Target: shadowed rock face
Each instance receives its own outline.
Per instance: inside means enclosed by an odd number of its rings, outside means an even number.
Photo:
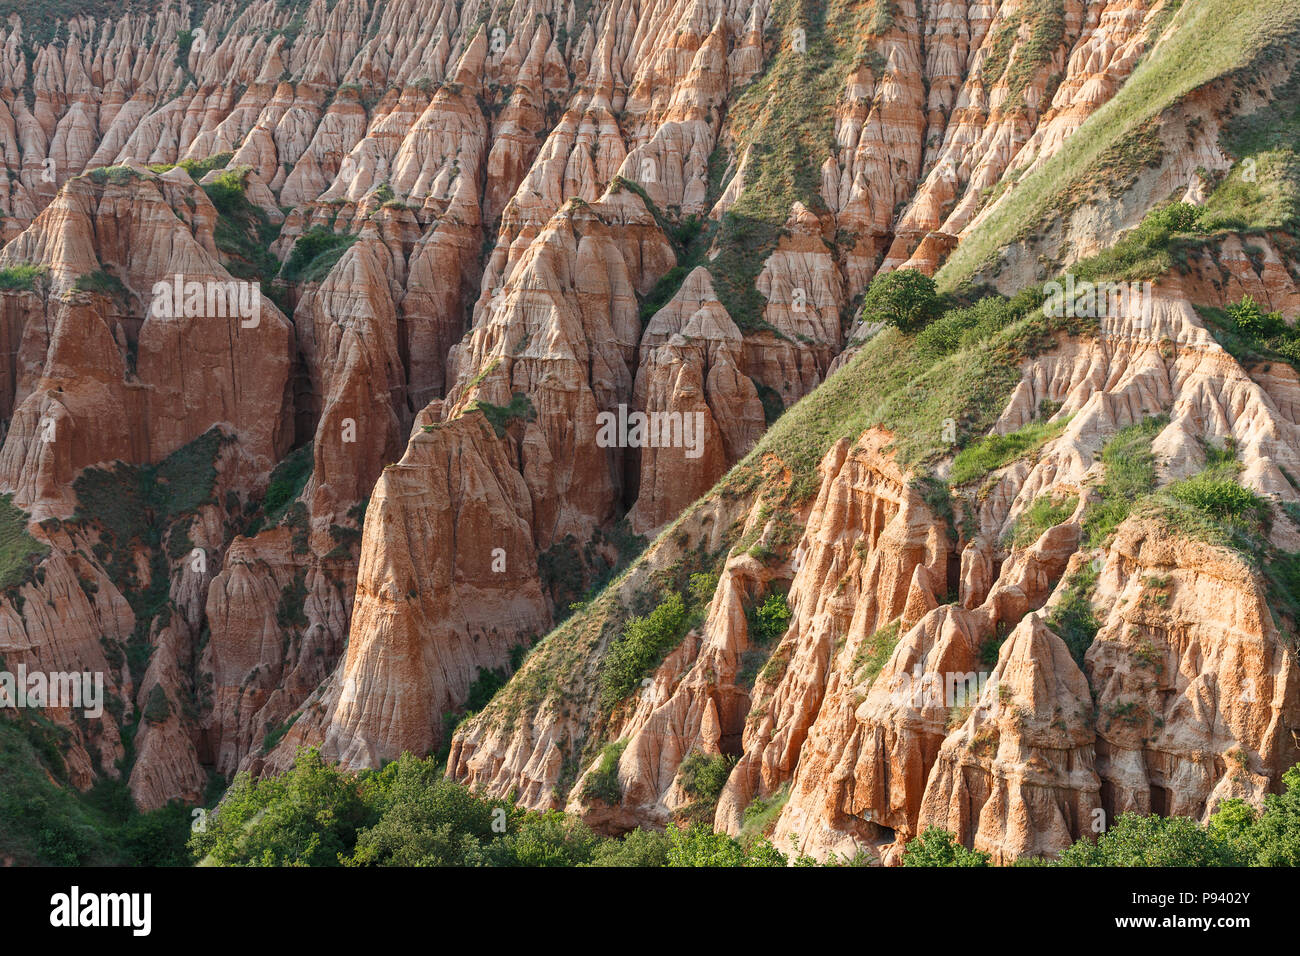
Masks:
[[[1040,449],[991,473],[949,516],[906,461],[851,363],[873,344],[850,320],[874,275],[902,267],[933,274],[1010,208],[1092,114],[1119,94],[1169,21],[1146,0],[1072,0],[1058,5],[892,2],[887,17],[834,2],[801,50],[782,11],[760,2],[468,3],[419,0],[256,0],[190,12],[172,4],[55,25],[18,17],[0,28],[0,342],[0,489],[25,514],[32,556],[0,598],[0,650],[6,665],[104,672],[113,708],[96,723],[51,712],[70,735],[66,763],[75,787],[123,773],[142,808],[201,797],[210,773],[282,771],[304,744],[351,768],[450,745],[449,776],[532,807],[564,807],[611,831],[702,813],[680,770],[692,753],[733,762],[725,787],[706,808],[717,828],[739,834],[753,801],[783,801],[769,835],[819,857],[865,851],[894,862],[906,840],[932,822],[1001,860],[1055,853],[1106,815],[1130,809],[1204,816],[1227,795],[1259,800],[1296,756],[1295,648],[1248,560],[1133,519],[1092,550],[1081,532],[1108,438],[1149,414],[1170,417],[1153,444],[1162,483],[1189,476],[1207,461],[1201,441],[1233,440],[1243,485],[1282,504],[1299,500],[1288,476],[1300,474],[1300,381],[1288,363],[1242,364],[1221,348],[1194,308],[1253,298],[1293,320],[1300,310],[1296,248],[1283,234],[1221,237],[1188,252],[1146,316],[1120,316],[1098,334],[1060,335],[1025,357],[991,430],[1002,435],[1046,418],[1061,426]],[[1240,89],[1211,77],[1151,122],[1156,159],[1098,173],[1053,225],[1000,251],[981,277],[1009,293],[1102,248],[1171,194],[1204,200],[1205,182],[1233,165],[1218,137],[1232,109],[1263,106],[1286,79],[1281,58]],[[697,569],[719,574],[695,627],[620,705],[598,701],[602,658],[627,618]],[[806,421],[821,464],[802,498],[787,494],[801,466],[759,440],[838,369],[863,401]],[[256,323],[210,309],[155,311],[155,286],[178,277],[207,289],[247,281],[261,293]],[[1095,563],[1097,638],[1079,661],[1050,617],[1079,568]],[[901,692],[916,673],[989,673],[994,697],[940,702]],[[548,634],[491,706],[446,739],[476,680]],[[1019,518],[1043,495],[1079,499],[1073,513],[1029,543],[1006,540]],[[665,442],[602,437],[602,422],[634,414],[692,425]],[[617,805],[582,796],[598,750],[623,740]],[[784,635],[759,639],[753,610],[772,594],[786,594],[792,616]],[[629,574],[552,632],[573,603],[628,564],[639,535],[651,544]],[[1300,531],[1275,507],[1271,546],[1300,549]],[[818,83],[790,83],[802,55],[818,57]],[[727,477],[758,446],[748,483]]]

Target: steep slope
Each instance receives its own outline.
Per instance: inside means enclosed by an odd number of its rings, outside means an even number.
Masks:
[[[92,726],[59,714],[75,787],[122,775],[143,808],[202,798],[211,776],[283,770],[305,744],[352,768],[450,746],[449,774],[533,807],[566,806],[613,830],[688,816],[738,834],[755,803],[783,803],[773,832],[820,856],[869,848],[887,859],[927,820],[1005,858],[1056,851],[1100,810],[1157,809],[1203,815],[1227,793],[1259,799],[1293,757],[1294,666],[1286,616],[1251,560],[1296,549],[1294,368],[1271,351],[1258,362],[1215,311],[1250,295],[1293,320],[1298,310],[1294,151],[1259,127],[1295,100],[1295,3],[1010,0],[999,5],[898,0],[652,0],[425,3],[414,0],[148,0],[51,18],[24,0],[0,0],[0,230],[0,316],[11,362],[0,366],[0,483],[26,536],[5,600],[4,662],[106,672],[115,705]],[[1241,485],[1270,500],[1272,526],[1211,555],[1185,527],[1173,555],[1156,556],[1135,520],[1101,542],[1087,533],[1108,438],[1158,414],[1159,487],[1181,481],[1231,447]],[[1012,295],[1069,267],[1093,278],[1160,279],[1153,307],[1096,321],[1038,318],[1032,295],[945,357],[853,319],[872,278],[904,266],[932,274],[965,305],[990,286]],[[897,701],[887,686],[914,669],[996,673],[1024,718]],[[1106,247],[1172,197],[1203,204],[1201,227],[1130,261]],[[1090,597],[1100,630],[1085,659],[1049,615],[1075,592],[1083,553],[1101,564]],[[1166,598],[1181,616],[1135,625],[1111,601],[1145,599],[1129,573],[1136,553],[1190,596]],[[255,296],[257,322],[212,308],[156,310],[157,284],[171,280]],[[1043,440],[979,479],[948,482],[958,451],[1029,428]],[[630,617],[648,617],[670,591],[689,596],[683,620],[647,652],[621,637]],[[1150,687],[1124,658],[1129,626],[1145,627],[1165,669]],[[537,645],[489,707],[448,736],[467,703]],[[1228,681],[1270,688],[1247,709],[1219,705]],[[1212,620],[1193,596],[1224,592],[1242,611]],[[699,792],[700,761],[727,769],[721,792]],[[760,622],[767,601],[789,602],[784,634]],[[1124,719],[1076,713],[1086,688]],[[1015,529],[1058,518],[1031,542]]]

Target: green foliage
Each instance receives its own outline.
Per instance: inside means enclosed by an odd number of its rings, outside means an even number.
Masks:
[[[309,283],[322,281],[329,272],[359,237],[354,234],[340,234],[322,226],[314,226],[299,237],[280,272],[280,277],[288,282]]]
[[[957,842],[952,834],[932,825],[907,845],[903,857],[903,866],[908,867],[986,867],[990,865],[989,854],[970,850]]]
[[[15,865],[66,866],[175,866],[189,862],[183,848],[189,833],[189,811],[177,805],[146,813],[137,811],[123,781],[102,781],[86,794],[60,783],[67,778],[62,756],[64,732],[43,718],[17,718],[0,714],[0,855]]]
[[[0,268],[0,291],[26,291],[31,290],[35,287],[37,280],[49,274],[47,266],[22,263],[16,265]]]
[[[309,625],[305,612],[305,601],[308,593],[305,581],[305,573],[300,569],[288,584],[283,586],[277,606],[277,624],[284,630],[303,630]]]
[[[690,574],[688,587],[692,603],[698,607],[707,607],[711,602],[715,593],[721,576],[714,572],[698,572]]]
[[[162,723],[171,715],[171,707],[167,695],[161,684],[155,684],[147,700],[143,713],[144,720],[150,723]]]
[[[1155,278],[1173,268],[1175,257],[1184,258],[1186,249],[1198,241],[1186,237],[1199,231],[1201,210],[1196,207],[1180,201],[1153,208],[1138,226],[1131,230],[1112,246],[1072,267],[1077,280],[1084,281],[1134,281]]]
[[[848,363],[778,419],[749,454],[721,483],[719,490],[722,495],[753,491],[771,483],[765,469],[775,457],[790,471],[789,483],[782,492],[766,491],[770,497],[798,503],[812,496],[821,483],[816,468],[828,448],[842,436],[854,441],[873,424],[889,429],[896,437],[893,448],[900,464],[913,465],[934,461],[951,454],[951,444],[944,440],[944,422],[949,419],[957,424],[959,443],[991,429],[1020,379],[1023,360],[1052,346],[1059,334],[1095,331],[1096,321],[1050,318],[1041,313],[1041,290],[1026,290],[1009,303],[1019,317],[982,338],[973,337],[960,351],[936,358],[911,348],[911,338],[890,327],[871,337]]]
[[[73,291],[107,295],[122,300],[129,298],[129,292],[119,278],[101,269],[96,271],[78,276],[73,282]]]
[[[206,831],[193,833],[189,846],[204,865],[292,866],[336,866],[341,855],[352,848],[362,827],[374,823],[374,812],[365,801],[360,780],[326,764],[316,749],[301,751],[290,771],[283,775],[255,780],[246,773],[238,775],[223,799],[218,811],[210,816]]]
[[[707,827],[697,824],[681,830],[673,823],[667,829],[668,842],[667,865],[671,867],[770,867],[785,866],[788,859],[765,839],[756,841],[748,850],[738,841],[722,833],[716,833]]]
[[[708,756],[699,751],[692,751],[679,767],[679,780],[683,791],[694,799],[715,807],[735,763],[735,758],[724,754]]]
[[[653,670],[668,652],[679,644],[688,630],[689,621],[685,604],[680,594],[670,593],[660,605],[647,616],[631,618],[627,623],[620,638],[612,643],[603,659],[600,677],[600,701],[603,709],[610,710],[629,695],[638,686],[641,679]]]
[[[768,595],[763,603],[755,608],[750,616],[749,627],[751,641],[763,645],[767,645],[783,636],[792,617],[785,595],[778,593]]]
[[[1050,493],[1039,496],[1025,508],[1015,520],[1008,534],[1010,542],[1016,547],[1028,546],[1049,529],[1069,519],[1078,504],[1078,497],[1073,495],[1057,501]]]
[[[1280,359],[1300,370],[1300,331],[1288,325],[1280,312],[1264,312],[1249,295],[1239,302],[1228,305],[1224,310],[1199,306],[1197,310],[1216,339],[1228,352],[1248,367],[1264,359]]]
[[[901,636],[901,622],[896,620],[877,629],[859,645],[851,665],[851,672],[855,681],[874,681],[890,658]]]
[[[1204,827],[1191,818],[1150,816],[1125,813],[1095,842],[1082,838],[1061,853],[1058,865],[1071,866],[1135,867],[1300,866],[1300,766],[1291,767],[1283,776],[1283,793],[1266,795],[1262,811],[1238,799],[1223,800]]]
[[[602,751],[598,766],[587,775],[581,795],[584,800],[600,800],[610,805],[617,805],[623,795],[618,777],[618,764],[627,745],[626,739],[608,744]]]
[[[176,61],[178,65],[184,66],[187,61],[194,39],[194,33],[189,30],[179,30],[176,35],[177,48]]]
[[[208,173],[217,169],[222,169],[230,162],[234,154],[228,150],[201,160],[193,159],[184,159],[176,163],[153,164],[148,167],[152,173],[160,174],[175,168],[180,168],[187,172],[193,181],[197,183]]]
[[[267,754],[274,750],[299,718],[302,712],[295,712],[285,721],[273,727],[268,728],[264,735],[261,747],[262,753]]]
[[[1061,597],[1046,620],[1047,626],[1063,640],[1081,670],[1084,664],[1084,655],[1093,642],[1101,624],[1094,612],[1090,599],[1099,575],[1090,565],[1085,565],[1068,580]]]
[[[1207,467],[1192,478],[1170,484],[1143,502],[1144,511],[1157,515],[1171,530],[1193,538],[1235,549],[1252,561],[1268,550],[1266,535],[1271,519],[1271,510],[1267,500],[1240,485],[1236,478],[1242,466],[1235,459],[1235,444],[1229,439],[1222,450],[1206,442]]]
[[[859,318],[868,323],[883,322],[909,333],[918,332],[940,315],[941,304],[933,279],[918,271],[909,269],[900,269],[875,277],[865,296]]]
[[[278,236],[280,227],[271,224],[265,212],[246,197],[246,180],[250,167],[243,166],[223,172],[203,188],[219,215],[214,228],[214,241],[222,257],[223,265],[232,276],[242,280],[260,282],[263,296],[276,300],[276,291],[271,284],[281,266],[269,248]],[[221,159],[219,155],[196,165],[190,172],[192,177],[206,165]]]
[[[1055,422],[1031,421],[1016,431],[1005,435],[991,435],[979,439],[960,451],[954,460],[949,475],[949,482],[953,485],[964,485],[979,479],[994,470],[1023,457],[1060,433],[1070,419],[1066,417]]]
[[[580,820],[557,811],[531,813],[502,800],[485,799],[444,778],[435,761],[406,754],[378,771],[347,772],[323,762],[316,750],[301,750],[287,774],[255,780],[240,774],[209,821],[206,832],[192,835],[189,848],[201,865],[492,866],[783,866],[787,860],[764,839],[748,847],[699,825],[682,831],[671,825],[666,835],[636,829],[622,839],[600,839]],[[0,791],[0,810],[6,794]]]
[[[744,809],[742,829],[738,841],[745,847],[751,847],[759,840],[770,836],[782,811],[789,799],[789,785],[787,784],[768,798],[757,797]]]
[[[265,527],[275,527],[285,518],[291,505],[298,499],[305,487],[314,467],[314,446],[311,441],[285,456],[270,473],[267,491],[262,503]]]
[[[511,420],[532,421],[536,418],[536,412],[530,398],[524,393],[516,392],[507,406],[499,406],[483,401],[477,401],[470,407],[482,412],[492,426],[498,437],[504,437]]]
[[[129,465],[119,462],[107,468],[87,467],[72,484],[77,497],[76,522],[99,529],[104,569],[129,601],[137,623],[127,648],[131,673],[137,681],[142,677],[151,650],[147,637],[156,617],[169,614],[170,555],[165,543],[174,526],[187,527],[201,506],[212,501],[217,474],[216,458],[227,438],[215,427],[154,465]],[[142,567],[138,557],[142,552],[148,562]]]
[[[1083,536],[1088,548],[1100,547],[1127,516],[1136,501],[1154,490],[1157,478],[1151,443],[1169,422],[1167,416],[1154,416],[1119,430],[1102,449],[1101,459],[1105,469],[1103,480],[1097,488],[1099,500],[1088,508],[1084,516]]]
[[[120,165],[105,167],[100,167],[89,171],[85,174],[97,185],[127,185],[140,178],[140,174],[132,167]]]
[[[1209,831],[1190,818],[1178,817],[1143,816],[1133,813],[1125,813],[1095,842],[1080,840],[1060,853],[1059,864],[1063,866],[1146,867],[1197,867],[1239,865],[1240,860],[1230,847],[1216,840]]]
[[[597,867],[664,867],[668,865],[669,840],[666,834],[638,828],[628,833],[620,840],[603,840],[593,854],[589,865]]]
[[[8,493],[0,496],[0,591],[8,591],[32,580],[36,566],[49,552],[49,547],[37,541],[27,531],[29,515],[13,505],[13,493]]]
[[[1233,481],[1209,479],[1203,476],[1197,476],[1170,486],[1169,493],[1177,500],[1202,512],[1217,522],[1249,522],[1252,526],[1267,519],[1267,502],[1254,493]]]
[[[648,324],[655,314],[663,308],[678,292],[689,273],[690,269],[682,265],[677,265],[664,274],[641,303],[639,314],[643,326]]]

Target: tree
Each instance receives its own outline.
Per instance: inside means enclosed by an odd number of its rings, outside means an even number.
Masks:
[[[787,865],[787,858],[766,839],[757,841],[748,851],[737,841],[723,833],[716,833],[708,826],[692,825],[684,830],[671,823],[667,830],[668,841],[667,866],[672,867],[779,867]]]
[[[875,278],[865,296],[860,317],[865,322],[883,322],[896,326],[905,333],[917,332],[939,316],[941,309],[941,301],[933,280],[919,271],[900,269]]]
[[[294,865],[323,866],[338,865],[340,854],[353,848],[358,831],[374,821],[372,812],[363,799],[358,777],[325,762],[317,748],[299,750],[292,769],[284,775],[255,781],[246,773],[239,774],[217,811],[209,817],[207,829],[191,836],[190,847],[203,861],[220,865]]]
[[[1250,829],[1249,838],[1254,850],[1253,864],[1260,866],[1300,866],[1300,764],[1288,770],[1282,778],[1286,788],[1284,793],[1266,796],[1264,809]]]
[[[971,850],[957,842],[953,834],[932,825],[906,846],[902,864],[907,867],[988,867],[990,858],[989,854]]]
[[[1192,819],[1184,817],[1143,816],[1135,813],[1124,813],[1108,831],[1101,836],[1095,844],[1085,839],[1080,840],[1062,852],[1058,861],[1065,866],[1144,867],[1154,866],[1181,867],[1229,866],[1246,862],[1233,846],[1216,838],[1215,834]]]

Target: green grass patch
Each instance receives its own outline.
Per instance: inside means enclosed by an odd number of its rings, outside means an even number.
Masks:
[[[1032,421],[1016,431],[1003,435],[992,435],[979,439],[958,453],[953,462],[948,481],[954,486],[967,484],[983,477],[992,471],[1035,451],[1049,440],[1059,435],[1069,421],[1069,416],[1055,422]]]
[[[262,505],[265,516],[263,527],[275,527],[284,519],[293,503],[297,500],[305,488],[314,468],[314,442],[310,442],[289,453],[276,465],[269,478],[268,489]]]
[[[901,622],[896,620],[878,629],[865,639],[856,651],[850,669],[855,681],[874,681],[890,658],[901,636]]]
[[[627,740],[621,740],[609,744],[602,750],[598,766],[587,775],[581,795],[584,800],[600,800],[611,805],[617,805],[623,796],[618,778],[618,764],[627,746]]]
[[[209,172],[219,169],[224,169],[233,157],[233,152],[225,151],[202,160],[190,159],[184,159],[177,163],[153,164],[148,167],[150,171],[159,174],[167,172],[174,168],[180,168],[187,172],[193,181],[197,183]]]
[[[75,520],[100,530],[100,540],[94,552],[135,613],[136,627],[128,643],[127,658],[134,681],[140,681],[150,653],[148,635],[155,618],[170,615],[169,593],[171,569],[166,541],[177,525],[186,528],[200,507],[212,502],[217,473],[215,463],[221,447],[228,440],[214,427],[155,465],[130,465],[120,462],[106,468],[86,468],[73,483],[77,499]],[[141,553],[148,559],[144,574],[137,558]]]
[[[8,591],[32,580],[36,566],[49,552],[49,548],[32,537],[28,532],[28,514],[13,504],[13,493],[0,496],[0,591]]]
[[[1089,564],[1085,564],[1069,578],[1057,604],[1052,609],[1045,622],[1047,626],[1062,639],[1080,668],[1084,667],[1084,655],[1095,639],[1101,623],[1096,617],[1091,600],[1099,574]]]
[[[497,437],[504,437],[511,421],[517,420],[527,422],[535,420],[536,412],[528,395],[516,391],[508,405],[500,406],[480,400],[473,403],[470,408],[482,412],[492,426]]]
[[[1021,377],[1022,361],[1054,347],[1059,334],[1096,334],[1096,319],[1047,318],[1042,314],[1040,293],[1033,291],[1012,301],[1024,314],[994,330],[986,325],[987,338],[969,340],[959,351],[937,356],[913,349],[914,338],[891,326],[874,335],[844,367],[781,416],[748,455],[719,484],[723,494],[738,494],[764,488],[770,496],[782,496],[786,503],[803,501],[815,494],[820,482],[816,467],[827,450],[839,438],[857,439],[869,426],[880,425],[895,434],[893,448],[903,466],[926,466],[952,453],[952,443],[945,438],[948,419],[956,425],[958,448],[988,432],[1001,414]],[[790,471],[790,482],[777,492],[765,468],[777,463]]]
[[[34,289],[38,279],[48,275],[48,268],[42,265],[22,264],[0,268],[0,291],[28,291]]]
[[[1034,542],[1047,530],[1069,519],[1078,503],[1078,497],[1074,496],[1058,499],[1049,494],[1039,496],[1018,515],[1008,533],[1008,538],[1014,547],[1024,547]]]
[[[1107,442],[1100,455],[1105,470],[1103,480],[1097,488],[1099,500],[1090,505],[1084,516],[1083,535],[1087,548],[1100,547],[1129,514],[1135,502],[1152,492],[1156,488],[1157,478],[1152,442],[1168,424],[1168,416],[1150,417],[1120,430]]]
[[[311,283],[322,281],[344,254],[358,239],[358,235],[345,233],[340,234],[318,225],[306,231],[296,242],[280,273],[280,277],[288,282]]]

